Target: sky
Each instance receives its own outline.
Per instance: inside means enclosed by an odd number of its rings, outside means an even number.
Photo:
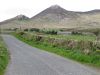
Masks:
[[[25,15],[29,17],[32,17],[45,9],[53,5],[58,5],[66,9],[66,10],[75,11],[88,11],[96,9],[100,9],[100,0],[0,0],[0,21],[2,21],[16,16],[21,14]]]

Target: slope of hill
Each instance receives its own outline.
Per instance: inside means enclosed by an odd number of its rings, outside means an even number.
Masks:
[[[27,22],[28,20],[29,22],[29,18],[24,15],[19,15],[15,17],[4,21],[2,22],[0,22],[1,28],[7,29],[12,28],[20,28],[20,26],[22,26],[26,24]]]
[[[48,28],[62,28],[63,26],[64,21],[62,24],[63,19],[64,20],[66,20],[66,22],[69,21],[77,20],[75,19],[79,17],[79,15],[78,14],[72,11],[68,11],[57,5],[54,5],[50,7],[41,12],[35,16],[31,18],[31,21],[29,22],[37,27]]]
[[[70,11],[66,10],[61,7],[57,5],[54,5],[44,10],[38,14],[33,17],[29,19],[29,18],[23,15],[18,15],[18,16],[13,18],[0,23],[2,28],[10,28],[14,27],[12,28],[16,27],[19,28],[17,27],[28,28],[74,28],[79,29],[94,28],[100,28],[100,10],[95,10],[84,12],[78,12]]]
[[[55,22],[61,21],[62,19],[67,18],[77,18],[78,16],[75,12],[71,11],[68,11],[64,9],[57,5],[53,5],[55,6],[52,6],[46,9],[40,13],[30,19],[34,19],[32,20],[37,19],[42,19],[39,21],[44,20],[49,20],[50,21],[51,20]]]
[[[53,5],[55,6],[52,6],[46,9],[30,19],[32,20],[27,24],[34,26],[32,27],[43,28],[73,28],[80,29],[95,28],[100,28],[100,10],[95,10],[84,12],[78,12],[70,11],[66,10],[61,7],[57,5]]]
[[[15,17],[4,21],[2,22],[0,22],[0,25],[4,24],[17,20],[25,20],[30,19],[24,15],[19,15]]]

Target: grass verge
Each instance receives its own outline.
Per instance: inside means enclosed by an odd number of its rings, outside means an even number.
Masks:
[[[0,75],[4,75],[5,70],[7,66],[9,58],[9,54],[6,48],[5,49],[5,45],[2,38],[1,37],[0,35]]]
[[[18,38],[20,40],[30,45],[41,49],[47,51],[57,54],[66,58],[69,58],[80,62],[83,63],[91,65],[98,67],[100,67],[100,55],[98,54],[93,53],[89,55],[82,54],[79,50],[70,50],[62,48],[55,47],[45,42],[39,42],[32,40],[27,39],[22,37],[21,35],[15,34],[13,35]]]

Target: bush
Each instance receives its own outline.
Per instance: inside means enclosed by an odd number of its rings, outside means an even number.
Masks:
[[[17,28],[8,28],[10,29],[6,29],[4,30],[13,31],[17,31],[19,29]]]
[[[24,29],[24,31],[28,31],[30,29]]]
[[[22,32],[17,33],[20,35],[24,35],[26,33]]]
[[[72,34],[75,35],[82,35],[82,33],[81,32],[73,31],[72,30]]]
[[[31,28],[30,31],[33,32],[33,31],[38,32],[41,30],[37,28]]]
[[[55,30],[42,30],[41,32],[46,34],[57,35],[57,31]]]

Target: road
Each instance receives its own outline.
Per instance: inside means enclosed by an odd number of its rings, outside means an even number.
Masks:
[[[3,38],[8,47],[9,50],[11,55],[11,60],[7,68],[5,75],[100,75],[97,71],[92,69],[88,67],[83,65],[76,62],[60,56],[56,55],[55,54],[44,51],[30,46],[20,41],[14,37],[10,35],[3,35]]]

